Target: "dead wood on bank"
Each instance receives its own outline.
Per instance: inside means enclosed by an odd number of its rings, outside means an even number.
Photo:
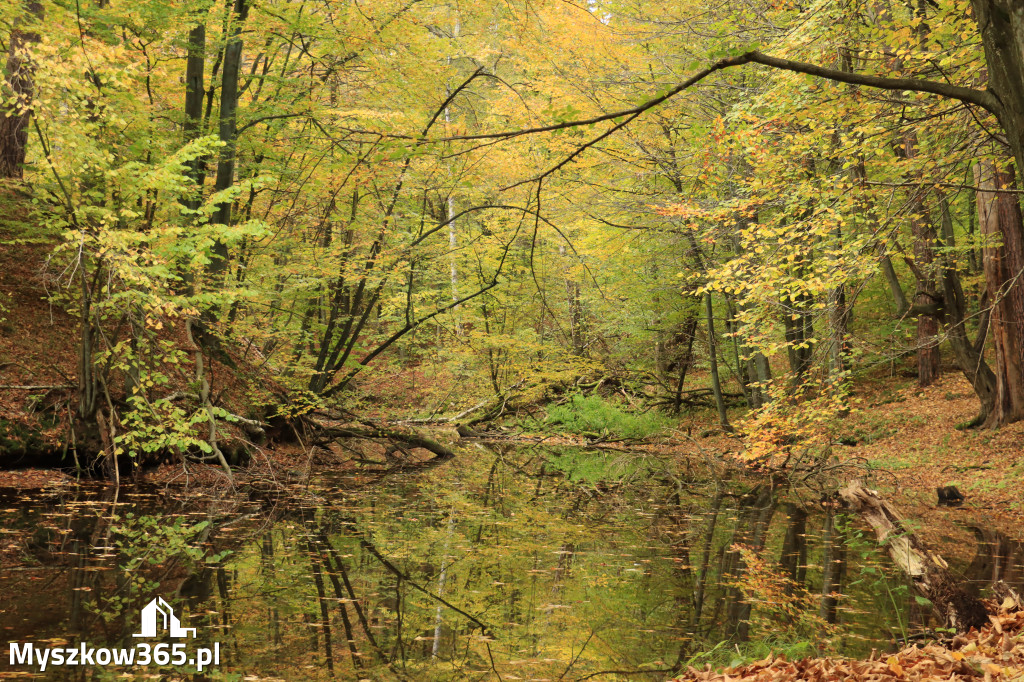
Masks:
[[[988,614],[980,600],[966,592],[952,574],[947,563],[939,556],[927,548],[917,535],[907,528],[904,518],[894,506],[880,497],[877,492],[866,488],[858,481],[850,481],[838,494],[850,510],[854,511],[872,527],[880,544],[885,546],[891,559],[911,580],[918,593],[932,603],[936,611],[950,627],[962,632],[988,624]]]

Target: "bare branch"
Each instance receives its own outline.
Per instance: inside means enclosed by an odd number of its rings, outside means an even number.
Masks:
[[[592,125],[625,117],[634,117],[661,104],[698,83],[717,71],[750,63],[757,63],[777,69],[801,73],[839,82],[892,91],[908,91],[929,93],[979,106],[997,115],[1002,111],[999,101],[990,91],[963,87],[941,82],[910,78],[893,78],[848,72],[807,63],[766,55],[758,51],[751,51],[741,55],[721,59],[668,91],[635,107],[585,119],[561,122],[549,125],[503,132],[455,136],[436,139],[428,142],[443,142],[463,140],[506,139],[527,135]],[[617,124],[613,130],[622,126]]]

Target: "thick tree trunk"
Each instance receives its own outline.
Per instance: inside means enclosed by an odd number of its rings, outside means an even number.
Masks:
[[[980,402],[980,413],[973,423],[977,425],[984,423],[993,410],[996,392],[996,377],[981,353],[982,347],[971,342],[966,331],[966,301],[955,262],[947,255],[944,259],[942,280],[944,321],[946,326],[948,339],[959,367],[972,386]],[[955,247],[952,221],[945,199],[942,199],[942,226],[944,246],[948,249]]]
[[[978,598],[967,593],[953,576],[946,562],[939,556],[931,552],[915,534],[908,529],[902,516],[894,506],[879,497],[876,491],[865,488],[857,481],[850,481],[838,494],[851,510],[859,514],[874,530],[879,543],[885,545],[892,560],[911,580],[918,593],[930,601],[937,612],[947,624],[960,632],[967,632],[971,627],[980,628],[989,622],[985,608]]]
[[[837,623],[839,596],[841,592],[846,563],[845,546],[845,535],[841,528],[836,526],[832,511],[827,511],[825,519],[825,525],[823,531],[822,579],[821,600],[819,607],[819,617],[827,623],[833,624]]]
[[[23,176],[34,86],[32,68],[28,53],[28,45],[39,41],[39,34],[21,30],[16,24],[10,35],[8,55],[3,84],[0,88],[0,104],[7,102],[7,106],[0,106],[0,178],[19,179]],[[25,7],[30,14],[41,20],[43,16],[43,8],[40,2],[28,2]]]
[[[846,372],[849,366],[849,358],[851,350],[849,342],[849,326],[852,305],[848,307],[844,284],[840,284],[829,292],[829,319],[830,335],[828,361],[829,382],[830,390],[842,400],[842,396],[849,387],[849,378]],[[846,417],[849,413],[849,407],[843,407],[839,412],[839,416]]]
[[[925,387],[932,385],[941,377],[941,358],[938,340],[939,325],[936,316],[923,314],[918,316],[916,338],[918,386]],[[935,306],[935,296],[924,291],[918,291],[914,300],[914,306]]]
[[[789,306],[784,306],[783,313],[784,333],[787,344],[787,353],[791,373],[796,384],[801,384],[812,366],[813,352],[812,344],[813,334],[813,318],[809,312],[813,307],[813,297],[806,294],[799,294],[792,299]]]
[[[878,248],[879,260],[882,270],[884,276],[892,294],[896,308],[895,317],[900,318],[906,315],[910,309],[910,305],[903,290],[897,274],[891,260],[883,245],[879,244]]]
[[[999,99],[998,117],[1016,161],[1018,168],[1024,168],[1024,4],[1017,0],[972,0],[971,4],[984,47],[989,80],[989,90]]]
[[[803,587],[803,577],[801,569],[806,570],[807,559],[806,524],[808,513],[802,506],[790,503],[788,507],[788,518],[780,560],[780,568],[783,574],[789,579],[790,583],[786,588],[789,593]]]
[[[1024,225],[1016,195],[995,190],[1014,187],[1014,174],[998,171],[992,161],[980,161],[975,167],[976,184],[980,189],[977,193],[979,228],[987,244],[983,251],[983,266],[991,308],[988,335],[994,345],[996,382],[994,402],[985,424],[994,427],[1021,420],[1024,416],[1024,304],[1024,282],[1020,281],[1024,273]]]
[[[188,41],[188,54],[186,63],[184,119],[183,128],[183,140],[186,144],[194,140],[200,135],[203,111],[206,31],[204,23],[199,23],[190,30]],[[197,186],[196,194],[186,201],[186,206],[194,211],[201,205],[201,190],[204,178],[204,161],[198,158],[190,161],[188,175]]]
[[[219,139],[226,144],[221,150],[218,162],[214,190],[219,192],[230,188],[233,183],[236,163],[237,111],[239,99],[239,78],[242,62],[243,41],[241,37],[242,27],[247,17],[249,8],[247,0],[234,0],[231,36],[224,50],[219,128]],[[213,252],[214,257],[209,267],[210,274],[221,278],[227,270],[228,262],[228,246],[219,239],[214,245]],[[232,217],[232,201],[222,201],[212,219],[215,224],[230,225]]]

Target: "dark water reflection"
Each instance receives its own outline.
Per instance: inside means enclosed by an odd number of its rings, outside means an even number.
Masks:
[[[510,680],[662,680],[686,663],[723,662],[759,641],[810,653],[812,643],[856,655],[925,623],[929,614],[886,569],[874,548],[842,514],[765,484],[677,481],[637,455],[622,458],[577,451],[504,446],[500,451],[482,447],[453,463],[417,474],[397,474],[376,482],[341,476],[282,491],[258,483],[226,498],[198,497],[182,489],[107,489],[76,487],[60,491],[6,492],[0,498],[0,621],[4,641],[135,646],[141,608],[159,594],[199,633],[190,646],[221,647],[221,666],[200,676],[186,666],[162,668],[165,678],[225,679]],[[977,537],[978,551],[958,567],[981,586],[995,577],[1022,583],[1021,542],[978,526],[963,531]],[[53,679],[110,679],[128,668],[53,668],[42,676]],[[9,664],[6,645],[0,671]]]

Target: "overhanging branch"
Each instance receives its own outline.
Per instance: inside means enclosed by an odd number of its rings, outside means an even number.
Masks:
[[[819,77],[829,80],[879,89],[895,91],[908,91],[929,93],[979,106],[999,116],[1001,107],[997,98],[990,91],[958,86],[947,83],[910,78],[891,78],[848,72],[766,55],[757,51],[752,51],[743,55],[749,62],[758,63],[778,69],[796,72]]]
[[[589,118],[511,131],[455,136],[430,140],[430,142],[466,141],[492,139],[509,139],[526,135],[586,126],[628,117],[634,117],[663,103],[700,82],[715,72],[733,67],[751,63],[761,64],[772,68],[811,75],[833,81],[873,88],[894,91],[925,92],[979,106],[998,116],[1001,112],[1000,102],[991,91],[958,86],[942,82],[911,78],[894,78],[847,72],[802,62],[767,55],[757,51],[751,51],[740,55],[721,59],[666,92],[635,107]]]

